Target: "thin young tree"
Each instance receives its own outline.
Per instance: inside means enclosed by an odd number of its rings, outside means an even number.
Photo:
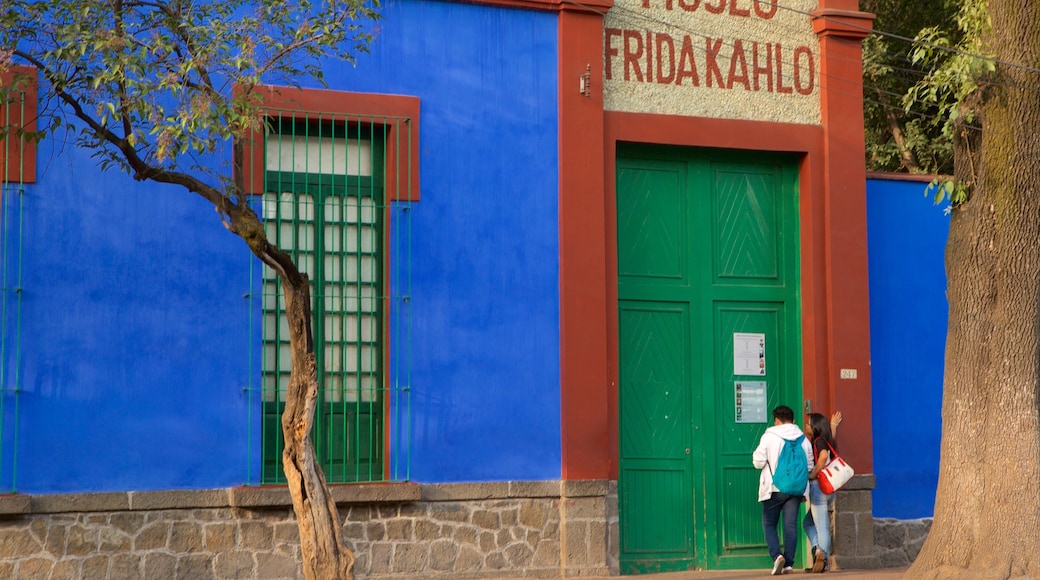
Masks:
[[[912,96],[927,99],[943,92],[935,87],[947,87],[946,107],[955,138],[955,180],[943,184],[939,194],[952,204],[946,257],[949,311],[943,398],[943,427],[938,489],[931,533],[905,578],[970,578],[1001,579],[1040,577],[1040,412],[1040,179],[1040,142],[1035,135],[1040,124],[1040,10],[1032,3],[1019,0],[964,0],[959,18],[966,40],[953,51],[939,51],[940,37],[920,46],[921,55],[944,53],[947,63]],[[908,461],[915,455],[911,441],[905,449]]]
[[[263,130],[263,108],[256,89],[263,84],[323,83],[321,65],[334,57],[350,62],[370,46],[372,23],[378,16],[376,0],[7,0],[0,7],[0,72],[34,68],[32,83],[38,81],[42,104],[37,137],[72,135],[79,146],[90,149],[101,168],[123,170],[135,179],[177,186],[210,202],[226,229],[242,238],[252,252],[278,275],[284,292],[292,362],[282,423],[285,443],[282,460],[299,528],[304,575],[313,579],[351,578],[354,557],[343,542],[339,517],[310,437],[318,393],[308,277],[294,262],[290,254],[273,244],[244,192],[240,170],[245,139]],[[0,102],[20,83],[31,79],[19,79],[0,87]]]

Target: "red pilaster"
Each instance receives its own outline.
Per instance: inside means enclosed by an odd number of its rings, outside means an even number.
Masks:
[[[835,410],[843,411],[844,419],[841,437],[843,452],[861,473],[872,472],[872,454],[867,247],[861,41],[870,33],[873,15],[857,11],[856,0],[821,0],[819,9],[812,14],[814,30],[820,37],[820,80],[822,121],[825,129],[823,162],[824,192],[823,262],[826,282],[826,317],[825,336],[816,336],[814,344],[805,344],[806,350],[823,347],[828,356],[814,358],[815,372],[805,374],[818,376],[817,384],[805,384],[805,396],[815,400],[816,410],[828,414]]]
[[[607,366],[608,350],[606,325],[608,317],[606,298],[607,288],[604,191],[602,42],[603,16],[611,2],[591,2],[580,5],[561,4],[558,28],[559,54],[559,183],[561,435],[563,479],[607,479],[616,469],[617,445],[616,392],[609,387]],[[582,80],[588,70],[587,85]]]

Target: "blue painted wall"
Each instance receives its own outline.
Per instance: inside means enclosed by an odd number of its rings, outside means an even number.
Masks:
[[[372,53],[359,60],[357,69],[341,68],[329,77],[330,86],[344,90],[415,95],[421,97],[421,199],[413,215],[413,303],[412,480],[426,482],[559,479],[561,471],[560,431],[557,88],[556,14],[438,2],[393,1],[386,4]]]
[[[42,180],[24,193],[20,354],[19,372],[17,490],[31,492],[181,488],[218,482],[241,483],[246,466],[247,428],[246,385],[249,341],[245,295],[248,291],[248,251],[227,233],[203,201],[171,188],[142,185],[121,174],[99,175],[87,153],[51,140],[41,144]],[[13,219],[16,196],[8,195],[3,212]]]
[[[871,356],[874,451],[874,466],[877,483],[873,496],[873,516],[909,519],[932,516],[938,477],[943,369],[947,321],[946,280],[944,266],[944,254],[949,225],[943,206],[934,204],[931,195],[923,195],[927,184],[923,182],[869,179],[867,183]]]
[[[559,479],[560,475],[559,328],[558,294],[556,16],[552,13],[408,0],[386,3],[371,54],[360,56],[357,67],[333,62],[325,68],[330,89],[418,96],[421,100],[421,201],[412,209],[411,402],[404,415],[411,433],[410,479],[425,482]],[[26,188],[24,211],[22,321],[18,354],[5,347],[5,374],[19,368],[17,464],[0,472],[0,486],[18,472],[10,486],[27,493],[221,487],[256,482],[259,460],[258,405],[242,387],[253,384],[258,346],[250,334],[250,280],[256,268],[243,243],[223,229],[205,202],[175,188],[138,183],[119,173],[100,174],[87,154],[51,139],[41,144],[39,182]],[[13,439],[5,437],[0,462],[13,456]],[[12,215],[17,196],[4,195],[4,215]],[[15,423],[4,407],[4,430]]]
[[[413,277],[415,331],[413,480],[428,481],[551,479],[560,478],[559,324],[556,18],[555,14],[436,3],[401,4],[388,4],[380,53],[360,66],[354,80],[382,78],[388,83],[384,91],[421,95],[422,203],[413,218],[415,248],[427,248],[415,262]],[[401,70],[400,61],[416,63],[411,72]],[[346,83],[354,89],[375,90],[371,85]],[[403,41],[389,47],[390,34]]]

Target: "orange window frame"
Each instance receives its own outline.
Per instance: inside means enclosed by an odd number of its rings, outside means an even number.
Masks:
[[[255,89],[261,100],[261,109],[266,111],[266,116],[305,120],[317,115],[349,116],[354,119],[370,118],[389,128],[388,141],[396,139],[403,144],[401,148],[387,148],[385,163],[385,185],[388,201],[419,201],[419,97],[271,86],[262,86]],[[264,136],[257,132],[246,139],[242,162],[242,183],[247,195],[261,195],[264,181]]]
[[[0,86],[8,87],[18,82],[20,91],[15,91],[7,101],[0,100],[0,123],[6,130],[4,135],[0,135],[0,183],[34,183],[36,179],[36,139],[23,136],[27,133],[35,133],[37,129],[38,85],[36,69],[32,67],[12,66],[0,75]],[[17,133],[20,129],[24,132],[20,139]]]

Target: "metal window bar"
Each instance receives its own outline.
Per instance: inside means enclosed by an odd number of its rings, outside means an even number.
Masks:
[[[21,355],[22,281],[25,174],[24,159],[27,145],[25,137],[11,130],[5,135],[0,135],[0,220],[0,269],[2,297],[0,307],[0,486],[12,493],[17,491],[17,457],[19,426],[19,408]],[[0,126],[11,129],[14,121],[25,119],[26,96],[25,92],[18,92],[6,103],[0,103]],[[11,159],[17,151],[19,161],[17,181],[9,182],[8,178],[12,173]]]
[[[274,111],[264,145],[265,165],[262,212],[270,240],[291,254],[299,267],[311,278],[313,329],[320,395],[313,436],[319,460],[330,483],[399,480],[408,475],[408,428],[410,421],[409,389],[401,374],[409,379],[410,357],[398,357],[398,351],[410,353],[411,332],[388,331],[387,319],[396,322],[400,306],[404,324],[411,322],[407,313],[410,275],[399,270],[410,267],[410,214],[387,202],[385,161],[410,149],[400,130],[390,130],[407,119]],[[262,431],[262,483],[284,483],[280,457],[284,445],[280,424],[290,366],[288,330],[279,280],[266,266],[262,275],[262,377],[261,381]],[[387,373],[386,358],[394,361],[393,384]]]
[[[391,345],[399,345],[391,354],[390,396],[391,423],[397,430],[394,434],[396,440],[406,442],[399,453],[393,455],[388,467],[391,479],[410,481],[411,446],[406,443],[411,441],[411,420],[410,393],[412,381],[411,288],[412,257],[411,244],[412,189],[416,184],[411,183],[412,171],[397,172],[392,193],[393,199],[402,200],[391,209],[391,231],[398,234],[390,239],[393,249],[392,254],[402,267],[392,269],[390,283],[392,288],[402,289],[391,294]],[[400,131],[394,133],[394,151],[406,157],[396,167],[410,168],[419,160],[411,158],[410,130]],[[412,121],[404,120],[400,126],[408,127]]]

